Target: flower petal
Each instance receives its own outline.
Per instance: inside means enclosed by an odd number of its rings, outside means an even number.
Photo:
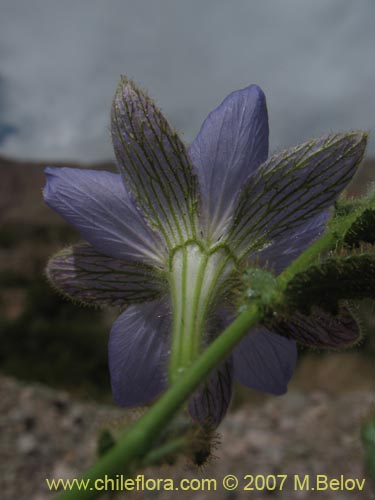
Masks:
[[[297,351],[296,344],[293,340],[289,340],[264,328],[255,328],[240,342],[233,352],[234,368],[234,377],[241,383],[249,387],[260,391],[278,395],[285,393],[287,390],[287,385],[293,373],[296,364],[297,356]]]
[[[146,265],[123,260],[117,260],[99,253],[90,244],[84,243],[66,248],[57,253],[49,260],[46,271],[48,279],[57,289],[70,298],[86,304],[96,305],[123,306],[129,304],[153,300],[161,294],[163,289],[163,281],[155,269]]]
[[[332,204],[351,179],[364,153],[367,137],[365,133],[353,133],[343,134],[331,134],[284,151],[271,157],[251,177],[245,186],[235,212],[233,222],[228,239],[236,242],[237,252],[243,255],[252,249],[260,249],[272,243],[275,239],[296,231],[318,214]]]
[[[279,238],[275,238],[274,242],[259,252],[256,252],[249,256],[249,262],[253,261],[262,267],[266,267],[271,270],[277,275],[281,272],[288,266],[305,250],[316,240],[323,235],[326,224],[330,216],[330,210],[325,210],[314,217],[300,228],[290,234],[285,234]]]
[[[235,205],[243,185],[247,179],[268,156],[268,117],[265,96],[261,89],[256,85],[251,85],[246,88],[232,93],[223,101],[221,105],[208,115],[190,149],[189,154],[193,163],[197,169],[202,198],[203,214],[206,218],[205,223],[209,238],[219,239],[232,216]]]
[[[192,418],[200,423],[204,427],[211,429],[215,428],[220,424],[226,413],[231,400],[232,390],[233,368],[232,357],[220,365],[197,390],[190,399],[189,404],[189,412]]]
[[[130,189],[135,198],[136,202],[146,215],[149,221],[162,233],[170,246],[194,236],[195,226],[194,218],[197,192],[197,182],[183,144],[176,132],[172,130],[167,121],[151,99],[131,81],[123,76],[116,91],[112,109],[111,129],[116,158],[125,183]]]
[[[109,342],[109,365],[112,390],[115,401],[122,407],[140,406],[148,403],[161,393],[167,386],[166,374],[167,370],[168,346],[167,340],[171,321],[167,308],[162,301],[158,300],[144,304],[133,305],[120,315],[113,325],[111,330]]]
[[[293,314],[293,316],[286,318],[281,318],[272,323],[272,328],[279,334],[295,340],[304,345],[323,348],[337,348],[350,346],[356,344],[359,340],[361,335],[357,324],[350,313],[346,305],[341,305],[337,316],[333,316],[324,310],[317,308],[308,316],[298,313]]]
[[[83,237],[100,252],[116,258],[123,258],[142,261],[155,264],[160,262],[161,258],[159,255],[161,244],[133,205],[125,189],[120,175],[108,172],[85,169],[61,168],[48,167],[45,171],[47,181],[43,194],[46,203],[79,231]]]

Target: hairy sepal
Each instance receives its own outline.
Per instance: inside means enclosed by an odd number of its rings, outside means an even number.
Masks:
[[[288,308],[292,311],[296,310],[304,314],[310,314],[312,307],[316,306],[334,315],[338,313],[340,300],[359,300],[367,298],[375,298],[375,247],[368,245],[363,245],[358,249],[349,251],[345,250],[339,251],[311,266],[305,271],[296,274],[289,282],[285,292],[285,298]]]
[[[347,199],[343,198],[338,201],[335,207],[335,212],[333,217],[330,222],[330,230],[334,232],[341,246],[348,248],[358,248],[362,243],[375,244],[375,190],[374,188],[365,196],[358,199]]]

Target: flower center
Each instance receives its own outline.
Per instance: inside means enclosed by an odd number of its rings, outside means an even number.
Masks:
[[[172,302],[173,328],[169,370],[169,379],[172,384],[184,370],[198,357],[204,346],[204,334],[207,329],[209,316],[225,290],[228,279],[234,268],[234,261],[227,249],[222,247],[209,251],[197,242],[188,242],[173,251],[170,262],[170,282]]]

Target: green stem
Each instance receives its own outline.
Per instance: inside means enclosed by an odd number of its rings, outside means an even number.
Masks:
[[[166,424],[174,415],[187,398],[196,390],[199,385],[215,367],[218,364],[226,358],[228,354],[243,337],[248,333],[249,329],[258,323],[262,317],[262,308],[259,304],[255,303],[245,311],[211,344],[207,348],[195,362],[179,377],[171,388],[161,396],[159,400],[152,406],[142,418],[125,431],[116,444],[109,452],[97,461],[91,469],[83,476],[84,480],[90,479],[92,487],[94,484],[94,480],[106,476],[112,476],[123,473],[129,463],[140,459],[151,448],[156,436],[160,434]],[[77,490],[71,491],[66,491],[57,496],[57,500],[85,500],[97,497],[103,492],[91,490]]]
[[[323,254],[338,247],[343,242],[345,235],[359,215],[356,211],[343,217],[334,220],[333,224],[328,226],[328,231],[319,239],[309,247],[282,272],[278,277],[279,285],[283,291],[286,285],[295,274],[304,270],[318,257]]]
[[[308,267],[320,255],[335,248],[337,243],[337,237],[331,232],[330,231],[308,248],[296,259],[291,263],[289,267],[282,272],[278,277],[278,280],[281,290],[284,290],[288,283],[295,275]]]
[[[133,463],[142,459],[152,447],[155,439],[183,404],[215,367],[222,362],[252,327],[261,322],[264,312],[264,304],[257,299],[235,319],[206,349],[175,381],[174,383],[147,412],[142,418],[125,431],[116,444],[109,452],[98,460],[81,479],[90,480],[93,487],[95,479],[122,473]],[[297,271],[301,271],[322,253],[335,247],[336,240],[329,232],[309,248],[280,275],[278,279],[280,294],[277,300],[282,300],[282,292],[287,285],[288,281]],[[76,490],[66,491],[57,496],[58,500],[79,500],[91,499],[99,496],[102,492],[91,490]]]
[[[169,459],[171,458],[179,452],[183,451],[189,448],[190,444],[186,436],[182,436],[174,439],[156,448],[151,450],[142,460],[141,464],[145,467],[154,465]]]

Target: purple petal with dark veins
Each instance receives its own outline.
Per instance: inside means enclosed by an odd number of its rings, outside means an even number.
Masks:
[[[353,133],[343,134],[330,134],[284,151],[271,157],[251,176],[244,188],[234,214],[233,224],[229,233],[228,239],[235,243],[237,252],[241,255],[246,255],[249,251],[263,248],[284,235],[295,233],[323,210],[333,204],[335,200],[352,178],[364,153],[367,137],[365,133]]]
[[[297,350],[295,342],[274,333],[263,327],[256,327],[240,342],[233,352],[234,377],[241,383],[249,387],[260,391],[277,395],[284,394],[287,390],[287,385],[293,373],[296,364],[297,356]]]
[[[214,239],[219,239],[233,214],[234,208],[243,185],[247,179],[268,156],[268,117],[265,96],[261,89],[256,85],[251,85],[246,88],[232,93],[222,102],[220,106],[210,113],[204,122],[198,135],[191,146],[189,153],[198,174],[203,208],[202,213],[208,235]]]
[[[151,264],[160,263],[160,253],[163,246],[155,233],[151,230],[133,205],[119,175],[108,172],[85,169],[61,168],[49,167],[45,170],[47,181],[43,194],[46,203],[79,231],[83,237],[100,252],[113,257],[137,260]]]
[[[296,312],[292,316],[275,320],[270,326],[276,332],[300,343],[309,346],[324,348],[339,348],[354,345],[360,338],[360,332],[356,322],[345,305],[341,305],[337,317],[317,307],[309,316]]]
[[[97,252],[90,244],[82,243],[62,250],[56,254],[49,260],[46,271],[48,277],[53,286],[70,298],[89,305],[97,305],[122,306],[130,304],[153,300],[161,294],[165,286],[157,270],[147,265],[123,260],[114,259]]]
[[[192,418],[198,422],[204,427],[211,429],[216,428],[224,417],[226,413],[231,400],[232,390],[233,368],[232,357],[223,363],[211,373],[206,381],[201,384],[201,385],[189,400],[189,412]]]
[[[311,219],[311,220],[291,234],[287,233],[274,240],[272,244],[259,252],[255,252],[249,256],[249,265],[253,262],[272,271],[277,275],[287,267],[305,250],[316,240],[323,235],[326,224],[330,216],[330,210],[325,210]]]
[[[169,334],[171,321],[169,312],[163,301],[159,300],[147,303],[129,306],[127,310],[121,314],[112,326],[109,342],[109,363],[112,391],[116,403],[123,407],[139,406],[149,403],[163,391],[167,388],[167,378],[166,380]]]
[[[183,238],[191,238],[194,234],[194,219],[197,190],[197,181],[188,158],[183,143],[151,99],[131,81],[122,77],[116,92],[112,108],[111,128],[114,148],[119,169],[136,202],[153,225],[164,234],[166,241],[171,244],[181,243]]]

